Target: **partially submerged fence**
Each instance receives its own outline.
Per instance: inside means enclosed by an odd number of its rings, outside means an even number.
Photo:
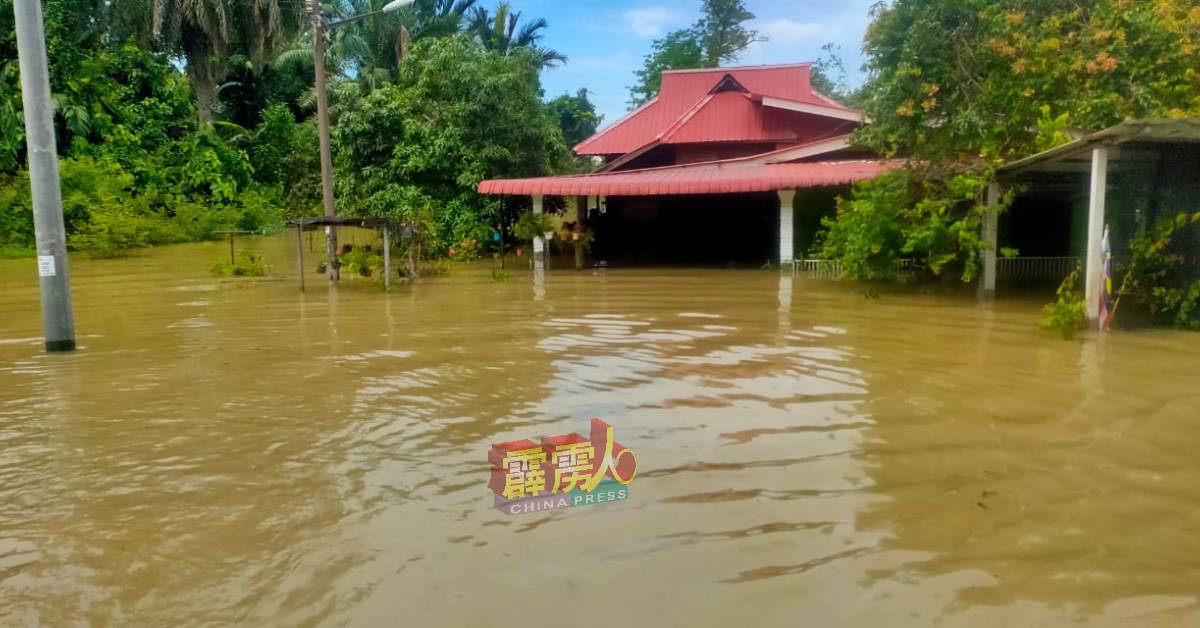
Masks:
[[[1081,261],[1079,257],[1016,257],[997,259],[997,278],[1001,280],[1017,280],[1048,279],[1060,280],[1077,268]],[[844,273],[844,266],[840,260],[815,259],[794,260],[794,270],[799,274],[812,279],[835,280],[841,279]],[[897,268],[902,269],[913,267],[913,260],[904,259],[897,262]]]
[[[1081,263],[1081,259],[1077,257],[1014,257],[997,259],[997,279],[1002,280],[1027,279],[1048,279],[1061,280],[1075,270]]]

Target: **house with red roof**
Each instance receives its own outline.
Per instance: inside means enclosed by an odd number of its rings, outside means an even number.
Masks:
[[[598,158],[603,165],[596,172],[584,175],[482,181],[478,189],[482,194],[530,196],[534,213],[541,213],[547,195],[573,198],[574,216],[594,234],[593,255],[602,259],[631,263],[681,262],[761,264],[768,261],[788,265],[808,247],[823,215],[833,213],[837,195],[845,193],[854,182],[874,178],[893,166],[853,148],[849,135],[864,122],[863,114],[813,90],[809,64],[786,65],[671,71],[663,73],[660,95],[574,147],[576,154]],[[542,263],[546,243],[534,241],[535,264]]]

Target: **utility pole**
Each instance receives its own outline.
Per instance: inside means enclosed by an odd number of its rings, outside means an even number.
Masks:
[[[324,42],[325,26],[322,19],[320,0],[311,0],[314,37],[315,88],[317,99],[322,193],[324,208],[324,216],[331,219],[335,217],[335,202],[333,184],[330,127],[327,98]],[[335,225],[327,225],[326,230],[326,247],[327,269],[331,285],[337,285],[339,278],[339,264],[337,254],[337,233]]]
[[[45,342],[46,352],[69,352],[76,348],[65,239],[65,234],[53,117],[53,107],[49,84],[41,0],[14,0],[13,4],[27,145],[27,161],[30,174]]]

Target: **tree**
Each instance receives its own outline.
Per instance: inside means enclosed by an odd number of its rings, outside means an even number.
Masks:
[[[357,108],[344,114],[336,130],[339,170],[356,176],[339,178],[339,198],[348,213],[391,216],[424,224],[431,235],[433,251],[443,251],[464,239],[486,239],[499,203],[475,193],[476,185],[485,178],[542,176],[562,167],[570,157],[557,124],[552,121],[542,100],[539,73],[542,58],[532,51],[521,48],[501,54],[462,34],[454,37],[425,39],[414,45],[397,82],[370,93]]]
[[[202,123],[210,122],[217,104],[218,88],[228,72],[227,60],[235,51],[244,54],[254,72],[259,71],[279,47],[295,33],[305,14],[302,3],[291,0],[264,0],[253,2],[234,0],[151,0],[148,7],[141,4],[146,0],[125,0],[136,8],[125,6],[126,2],[117,0],[115,9],[128,21],[122,27],[124,32],[145,36],[150,31],[167,53],[184,58],[187,73],[195,92],[197,118]]]
[[[660,91],[663,71],[707,67],[701,35],[695,28],[674,31],[653,43],[651,52],[644,58],[643,68],[635,72],[637,83],[630,87],[630,106],[635,107],[640,106],[657,96]]]
[[[872,279],[894,277],[892,261],[901,257],[917,260],[929,275],[973,279],[979,250],[978,223],[989,209],[981,206],[980,197],[994,168],[1069,140],[1068,126],[1095,132],[1128,118],[1200,115],[1200,68],[1195,59],[1200,46],[1200,14],[1192,0],[1066,2],[1062,0],[1026,0],[998,3],[988,0],[900,0],[876,7],[865,42],[870,78],[863,88],[861,105],[873,122],[858,132],[856,141],[884,155],[911,158],[908,170],[858,186],[831,221],[824,254],[844,261],[853,277]]]
[[[819,93],[833,98],[845,104],[854,105],[857,100],[857,92],[849,86],[849,73],[842,58],[840,47],[832,43],[827,43],[822,48],[824,55],[811,64],[811,86]]]
[[[984,0],[898,0],[889,6],[878,5],[865,41],[870,79],[863,88],[864,107],[874,122],[862,132],[861,139],[886,154],[907,154],[942,161],[960,158],[1016,159],[1042,149],[1064,125],[1096,131],[1131,117],[1179,116],[1200,111],[1196,51],[1200,49],[1200,12],[1191,0],[1157,0],[1153,3],[1106,0],[1084,3],[1043,0],[997,3]]]
[[[520,25],[521,12],[511,12],[511,6],[506,2],[500,2],[496,7],[494,15],[481,7],[474,8],[470,18],[468,30],[476,34],[486,49],[495,51],[503,55],[519,48],[528,49],[538,61],[541,67],[553,67],[566,62],[568,58],[558,51],[537,45],[545,37],[543,32],[549,25],[543,17],[530,22]]]
[[[706,66],[713,67],[736,60],[738,55],[759,39],[756,31],[748,29],[743,25],[756,17],[745,8],[743,0],[704,0],[704,14],[694,27],[701,35]]]
[[[745,9],[742,0],[704,0],[702,17],[690,28],[673,31],[653,42],[651,52],[645,56],[642,69],[635,72],[637,83],[630,87],[630,105],[634,107],[642,105],[657,96],[661,88],[661,76],[664,71],[683,69],[710,68],[734,61],[738,55],[756,41],[763,41],[755,31],[747,29],[744,24],[756,16]]]
[[[595,105],[589,100],[587,88],[581,88],[573,96],[565,93],[547,103],[548,112],[551,117],[558,125],[568,146],[573,146],[593,135],[604,117],[596,113]]]

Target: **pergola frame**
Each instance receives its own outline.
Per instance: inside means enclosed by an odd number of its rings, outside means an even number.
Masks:
[[[393,231],[398,232],[403,237],[411,238],[413,231],[408,223],[386,218],[364,217],[335,217],[313,216],[293,219],[286,221],[286,225],[295,227],[297,238],[297,257],[299,284],[300,291],[305,291],[303,244],[303,230],[311,228],[330,226],[348,226],[374,229],[380,232],[383,240],[384,262],[384,289],[390,288],[391,261],[390,236]],[[410,246],[409,261],[410,272],[415,268]],[[327,261],[331,266],[337,264],[337,259]]]

